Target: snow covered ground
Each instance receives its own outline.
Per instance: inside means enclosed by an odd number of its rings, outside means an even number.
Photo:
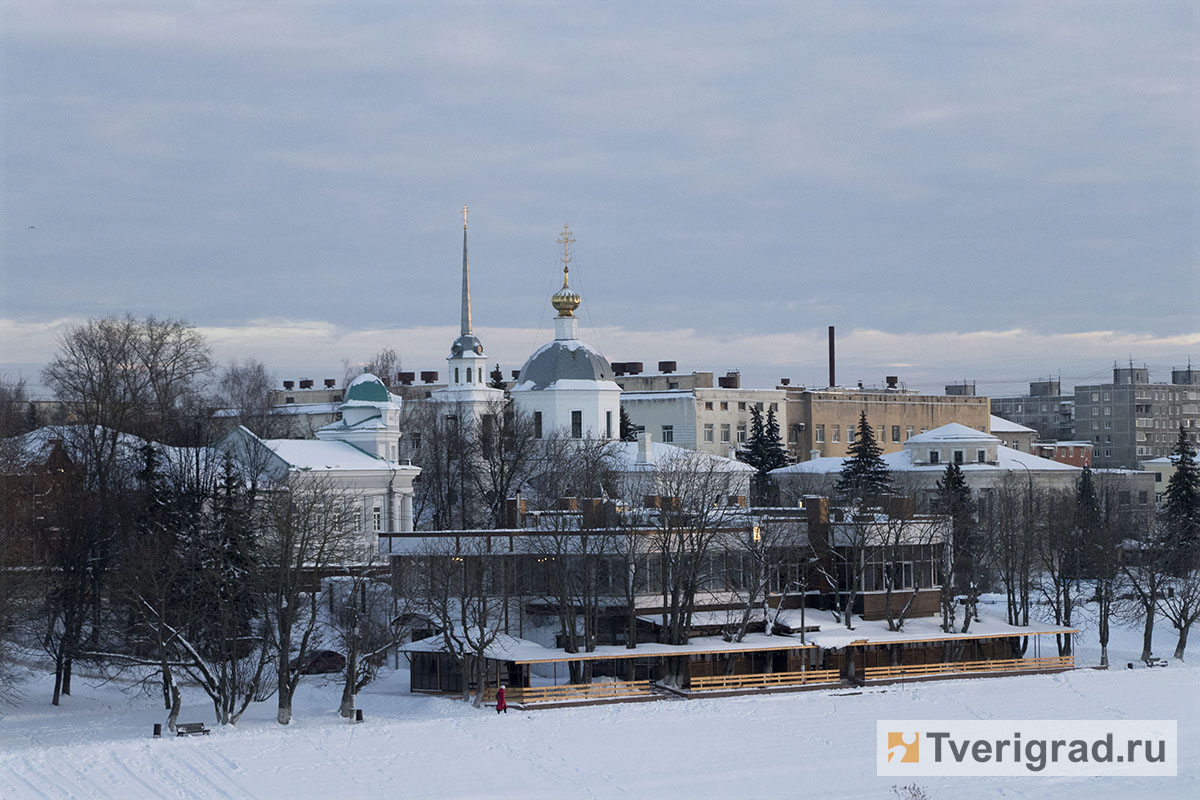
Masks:
[[[1117,630],[1111,672],[1082,670],[1056,675],[914,683],[853,691],[841,689],[761,696],[600,706],[497,714],[448,699],[409,695],[405,670],[393,672],[359,696],[366,723],[349,726],[335,712],[341,688],[316,677],[297,690],[296,721],[286,728],[275,724],[272,701],[253,706],[236,729],[215,729],[210,737],[151,739],[152,724],[165,716],[154,698],[78,679],[74,694],[59,709],[49,706],[50,682],[45,674],[30,673],[19,708],[0,710],[0,798],[326,797],[494,797],[517,798],[582,797],[891,797],[896,779],[875,777],[875,720],[914,718],[973,719],[1178,719],[1180,776],[1176,778],[1081,779],[1025,778],[921,779],[931,798],[1200,798],[1200,670],[1173,662],[1167,669],[1124,668],[1139,653],[1138,632]],[[211,704],[195,688],[185,691],[183,721],[203,720],[214,728]],[[1155,639],[1158,654],[1170,655],[1174,632],[1163,629]],[[1081,644],[1078,663],[1096,664],[1098,649],[1087,640]]]

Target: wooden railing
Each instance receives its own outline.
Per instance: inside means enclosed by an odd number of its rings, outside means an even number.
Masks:
[[[863,668],[864,679],[868,680],[891,679],[953,673],[983,673],[1025,671],[1055,669],[1070,669],[1074,666],[1073,655],[961,662],[946,662],[873,667]]]
[[[506,689],[506,702],[521,703],[561,702],[643,696],[651,693],[650,681],[616,681],[585,684],[566,684],[554,686],[534,687],[511,687]],[[497,691],[494,687],[485,690],[485,702],[496,702]]]
[[[708,691],[802,685],[824,683],[836,683],[840,680],[838,670],[812,670],[791,672],[692,677],[690,681],[690,691]]]

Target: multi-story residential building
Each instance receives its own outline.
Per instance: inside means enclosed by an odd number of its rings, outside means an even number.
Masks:
[[[750,434],[753,410],[761,411],[764,421],[773,413],[783,435],[788,426],[784,391],[734,388],[714,388],[710,386],[656,391],[623,391],[620,404],[637,428],[651,435],[653,440],[721,456],[728,456],[745,442]],[[712,373],[694,373],[711,377]]]
[[[1045,439],[1064,440],[1074,437],[1073,423],[1075,398],[1073,394],[1062,394],[1060,380],[1047,379],[1031,382],[1028,395],[991,398],[992,414],[1034,429]]]
[[[1113,370],[1113,383],[1075,386],[1075,439],[1093,442],[1093,464],[1100,468],[1136,468],[1140,462],[1170,454],[1182,426],[1192,443],[1200,443],[1200,370],[1172,370],[1171,383],[1151,383],[1148,368],[1118,367]]]
[[[778,387],[786,396],[784,416],[787,421],[786,446],[794,459],[801,461],[814,457],[845,457],[854,440],[861,413],[865,411],[868,423],[875,429],[877,441],[884,453],[898,452],[909,438],[949,423],[956,423],[986,433],[990,430],[989,398],[970,395],[927,395],[896,388],[896,379],[889,379],[886,389],[838,387],[823,389],[783,386]]]

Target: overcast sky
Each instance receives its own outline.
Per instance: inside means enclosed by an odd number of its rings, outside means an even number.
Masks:
[[[614,361],[676,359],[683,370],[741,368],[749,385],[825,382],[825,327],[839,328],[839,380],[880,383],[888,373],[924,390],[966,377],[991,394],[1019,390],[1032,378],[1061,371],[1065,384],[1105,379],[1115,359],[1149,363],[1157,376],[1200,356],[1197,277],[1200,30],[1195,3],[1049,3],[696,4],[692,3],[402,4],[4,4],[4,151],[0,369],[34,378],[65,326],[91,316],[128,312],[180,317],[206,330],[220,359],[259,357],[280,377],[341,377],[341,364],[392,345],[408,369],[440,369],[457,328],[462,205],[469,205],[476,330],[493,360],[512,370],[553,331],[548,296],[562,283],[556,238],[565,221],[577,239],[572,282],[582,293],[581,334]]]

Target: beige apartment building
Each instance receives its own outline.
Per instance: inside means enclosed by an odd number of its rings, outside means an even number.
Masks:
[[[883,453],[899,452],[907,439],[950,423],[957,423],[984,433],[990,433],[990,403],[987,397],[968,395],[927,395],[901,389],[860,389],[839,387],[822,389],[780,386],[785,395],[786,443],[789,453],[796,461],[806,461],[813,457],[845,457],[855,438],[860,415],[864,410]]]

